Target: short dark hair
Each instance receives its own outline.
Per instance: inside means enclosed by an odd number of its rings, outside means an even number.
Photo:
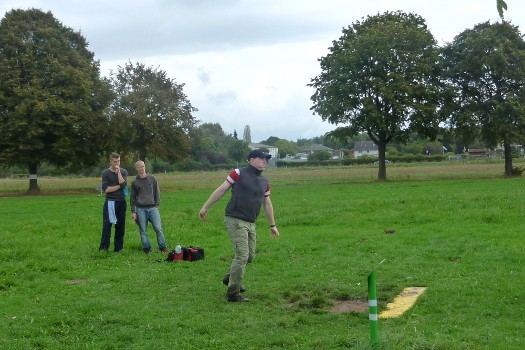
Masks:
[[[120,158],[120,154],[119,154],[115,152],[113,152],[112,154],[111,152],[110,159],[110,160],[113,159]]]

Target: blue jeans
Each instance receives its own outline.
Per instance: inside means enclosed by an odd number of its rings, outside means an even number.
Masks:
[[[140,236],[143,248],[143,249],[148,251],[151,250],[151,246],[149,240],[147,232],[148,222],[151,222],[153,228],[156,233],[158,246],[161,251],[166,247],[166,243],[164,235],[162,229],[160,214],[158,208],[154,207],[150,208],[143,208],[137,207],[136,212],[139,223]]]

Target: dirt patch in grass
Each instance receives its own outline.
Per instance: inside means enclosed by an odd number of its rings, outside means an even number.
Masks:
[[[332,313],[360,313],[368,311],[368,301],[358,300],[337,300],[334,305],[328,311]]]

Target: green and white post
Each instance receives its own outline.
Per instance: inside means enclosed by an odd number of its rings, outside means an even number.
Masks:
[[[375,271],[372,271],[368,276],[368,298],[369,312],[370,334],[370,339],[372,348],[376,349],[379,344],[378,329],[378,310],[377,303],[376,282],[376,278]]]

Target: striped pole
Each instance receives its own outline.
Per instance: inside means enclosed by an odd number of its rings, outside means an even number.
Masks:
[[[368,276],[368,298],[369,312],[370,334],[370,339],[372,348],[376,349],[379,343],[378,334],[378,312],[377,303],[376,282],[376,278],[375,271],[372,271]]]

